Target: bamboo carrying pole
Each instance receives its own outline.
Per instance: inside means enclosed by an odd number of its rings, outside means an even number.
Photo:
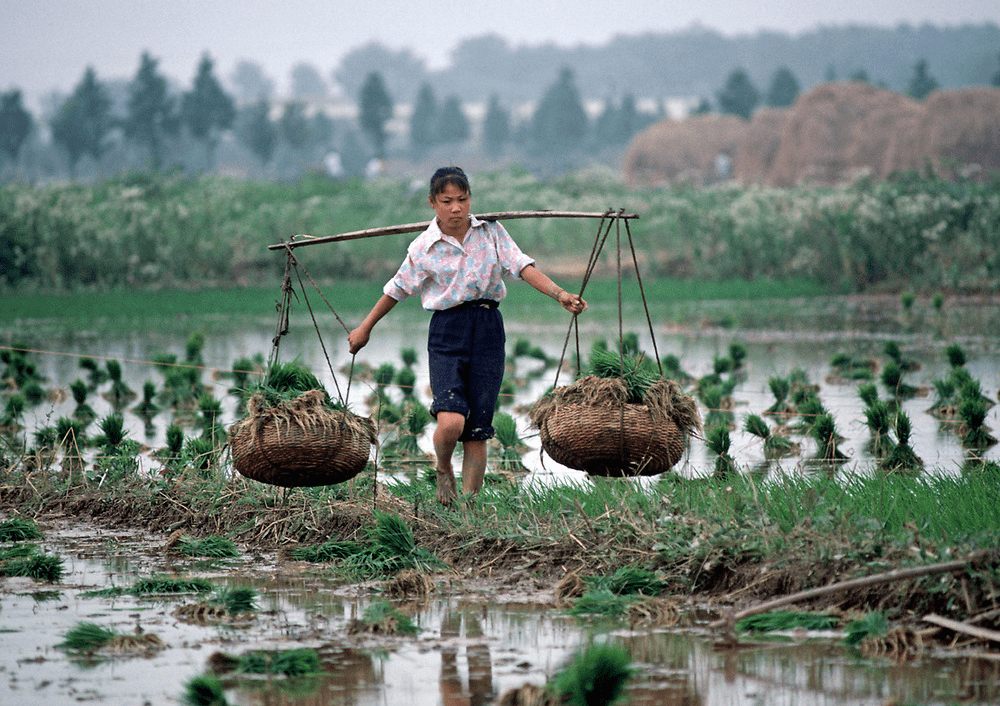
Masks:
[[[268,250],[283,249],[287,247],[294,248],[314,244],[334,242],[424,231],[429,226],[430,221],[366,229],[332,236],[315,237],[304,234],[294,235],[289,242],[269,245]],[[638,214],[614,212],[578,212],[568,211],[539,210],[535,211],[519,211],[476,214],[477,219],[487,221],[510,220],[536,218],[609,218],[634,219],[639,218]],[[295,238],[306,238],[297,242]]]

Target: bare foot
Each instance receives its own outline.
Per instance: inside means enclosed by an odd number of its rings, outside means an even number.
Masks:
[[[449,470],[436,469],[437,499],[443,506],[450,506],[457,496],[455,480],[453,472]]]

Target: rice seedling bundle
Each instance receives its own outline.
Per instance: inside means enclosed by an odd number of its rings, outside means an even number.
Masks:
[[[298,366],[290,364],[273,368],[264,388],[253,393],[247,403],[247,416],[230,427],[230,447],[235,469],[247,478],[282,487],[308,487],[338,484],[352,478],[365,468],[377,437],[374,425],[369,418],[362,418],[346,410],[331,408],[328,395],[314,375]]]
[[[530,421],[539,429],[542,448],[555,462],[597,476],[624,477],[661,474],[680,461],[690,433],[702,428],[696,401],[682,392],[680,385],[658,374],[640,357],[630,357],[596,348],[592,351],[589,371],[571,384],[554,389],[535,403],[529,412]]]

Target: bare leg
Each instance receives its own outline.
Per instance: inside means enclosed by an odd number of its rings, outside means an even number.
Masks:
[[[446,506],[450,505],[456,496],[456,491],[452,460],[454,451],[465,424],[465,416],[454,412],[440,411],[437,415],[437,424],[433,437],[433,443],[437,460],[436,469],[437,495],[439,502]]]
[[[487,462],[487,442],[483,440],[463,442],[463,454],[462,477],[463,493],[470,496],[478,493],[482,489]]]

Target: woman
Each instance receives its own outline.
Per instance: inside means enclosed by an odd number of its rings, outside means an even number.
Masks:
[[[524,280],[538,291],[558,301],[568,311],[576,315],[587,309],[587,303],[579,296],[562,289],[535,267],[534,260],[523,253],[500,223],[482,221],[470,215],[471,190],[467,176],[459,167],[438,168],[430,180],[429,202],[436,215],[426,230],[410,243],[406,258],[393,278],[383,287],[383,294],[363,321],[348,337],[350,353],[355,354],[368,343],[372,329],[399,301],[419,293],[423,308],[433,311],[428,334],[430,381],[433,397],[431,412],[437,422],[433,440],[436,462],[437,498],[443,505],[450,505],[456,496],[452,457],[459,440],[463,445],[462,478],[463,493],[472,496],[481,490],[487,462],[487,442],[494,434],[492,419],[501,384],[505,359],[505,332],[498,305],[507,295],[502,275]]]

